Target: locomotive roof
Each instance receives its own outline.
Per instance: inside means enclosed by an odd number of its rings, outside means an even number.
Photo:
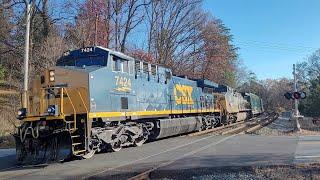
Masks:
[[[99,48],[103,50],[108,51],[110,53],[123,58],[126,59],[133,60],[135,59],[121,52],[116,51],[100,46],[95,46],[95,48]]]
[[[115,55],[121,58],[134,61],[135,60],[137,60],[143,62],[147,62],[140,59],[137,59],[127,55],[121,52],[110,49],[105,47],[99,46],[93,46],[91,47],[86,47],[69,51],[66,51],[62,57],[61,58],[71,55],[72,56],[82,56],[80,55],[84,52],[89,53],[95,52],[93,53],[105,54],[107,53]],[[152,64],[167,70],[171,71],[171,69],[162,65],[157,64],[148,62],[146,63]],[[96,49],[98,49],[101,51],[96,51]],[[91,51],[86,51],[88,49]]]

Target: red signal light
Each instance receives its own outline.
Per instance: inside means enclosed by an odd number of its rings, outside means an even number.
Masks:
[[[301,94],[299,92],[295,92],[294,91],[293,96],[295,99],[300,99],[301,98]]]

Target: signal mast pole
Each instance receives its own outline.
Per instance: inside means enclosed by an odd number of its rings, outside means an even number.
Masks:
[[[27,97],[28,83],[29,65],[29,41],[30,27],[31,11],[31,0],[30,1],[30,2],[26,1],[26,25],[25,42],[25,46],[24,63],[24,80],[23,97],[23,108],[27,108]]]
[[[294,83],[294,92],[295,92],[299,91],[297,89],[297,82],[296,71],[295,64],[293,64],[293,69]],[[298,116],[299,115],[298,104],[298,99],[295,98],[294,101],[295,108],[294,113],[295,116]]]
[[[294,114],[294,118],[296,121],[296,127],[299,132],[301,131],[301,127],[299,121],[299,116],[298,103],[298,99],[294,98],[295,108]],[[296,69],[295,64],[293,64],[293,68],[294,84],[294,92],[295,92],[299,91],[297,89],[297,84]]]

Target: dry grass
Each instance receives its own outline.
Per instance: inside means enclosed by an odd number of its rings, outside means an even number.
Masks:
[[[309,164],[289,165],[285,164],[283,165],[279,165],[257,166],[240,166],[232,167],[229,166],[203,170],[199,172],[190,170],[182,173],[182,177],[174,178],[171,179],[201,179],[232,180],[237,179],[256,180],[264,180],[268,179],[279,180],[293,180],[316,179],[320,179],[320,164]],[[167,176],[162,174],[163,177],[157,179],[162,179]],[[190,173],[191,175],[187,174]]]
[[[300,164],[302,165],[288,166],[280,166],[260,167],[256,167],[254,168],[254,172],[255,176],[259,179],[285,179],[294,180],[315,179],[320,179],[320,165],[318,164]]]
[[[13,94],[17,95],[20,93],[18,91],[12,90],[0,90],[0,94],[3,95],[8,95]]]
[[[0,93],[0,148],[9,147],[13,146],[13,139],[10,134],[14,132],[15,128],[19,123],[19,122],[16,118],[17,111],[20,106],[20,98],[19,94],[11,92],[12,93]]]
[[[301,132],[298,133],[301,135],[320,135],[320,124],[315,124],[312,122],[312,118],[304,118],[299,120],[299,123],[301,127]]]
[[[313,131],[302,129],[301,128],[301,132],[296,133],[299,135],[308,135],[306,136],[311,135],[309,136],[316,135],[320,135],[320,131]]]

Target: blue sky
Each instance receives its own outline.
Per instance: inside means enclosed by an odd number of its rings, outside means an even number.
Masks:
[[[227,27],[231,29],[231,33],[234,37],[234,44],[241,49],[238,52],[242,60],[247,67],[257,75],[258,79],[276,78],[285,77],[291,77],[292,73],[292,64],[304,60],[313,52],[320,47],[320,0],[205,0],[203,8],[217,18],[221,19]]]

